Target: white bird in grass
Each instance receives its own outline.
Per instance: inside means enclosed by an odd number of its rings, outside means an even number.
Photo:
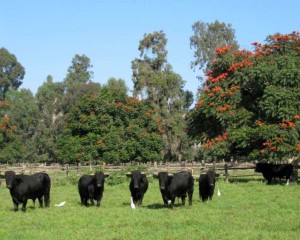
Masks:
[[[219,188],[218,189],[218,193],[217,191],[218,196],[221,196],[221,192]]]
[[[133,201],[133,198],[131,196],[131,208],[134,209],[135,209],[135,205]]]
[[[56,204],[53,206],[59,207],[64,206],[66,202],[62,202],[58,204]]]

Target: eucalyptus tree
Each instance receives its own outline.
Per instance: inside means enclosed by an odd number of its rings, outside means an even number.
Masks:
[[[211,23],[205,23],[201,21],[197,21],[192,25],[192,29],[194,33],[190,38],[190,45],[194,50],[194,54],[195,60],[191,62],[191,68],[196,69],[202,70],[207,73],[211,68],[213,61],[217,56],[214,50],[217,48],[229,45],[232,46],[232,50],[236,50],[240,47],[235,39],[235,31],[232,27],[231,24],[227,24],[223,22],[216,21]]]
[[[18,62],[16,56],[10,53],[7,49],[3,48],[0,48],[0,100],[4,101],[6,92],[11,89],[18,89],[21,84],[25,74],[25,70],[23,66]]]
[[[113,78],[109,78],[106,84],[103,84],[101,88],[101,92],[102,96],[106,96],[106,98],[110,98],[117,102],[120,101],[124,101],[128,95],[128,88],[126,85],[125,80],[121,79],[117,79],[112,77]]]
[[[147,99],[153,106],[156,114],[162,123],[163,132],[162,136],[165,143],[165,149],[163,153],[164,158],[168,160],[176,160],[181,159],[182,154],[187,147],[186,135],[183,130],[184,126],[183,116],[184,114],[184,108],[187,109],[188,107],[187,95],[183,88],[185,83],[181,76],[173,71],[171,64],[168,63],[167,58],[168,53],[166,49],[167,39],[163,31],[159,31],[144,35],[143,39],[139,43],[140,58],[137,58],[132,61],[132,68],[133,74],[132,79],[134,84],[133,95],[142,99]]]
[[[58,137],[62,130],[63,124],[63,117],[64,113],[63,109],[64,89],[64,84],[61,82],[53,82],[53,78],[50,76],[48,76],[46,82],[40,87],[38,89],[36,96],[37,103],[40,113],[39,117],[39,121],[36,130],[36,136],[35,140],[37,148],[37,153],[39,157],[40,161],[55,161],[54,153],[56,150],[56,142]]]
[[[90,82],[93,76],[93,72],[90,69],[94,66],[90,64],[90,60],[85,54],[81,55],[77,54],[73,57],[71,66],[68,69],[68,73],[65,79],[64,78],[64,82],[67,86],[74,83],[86,83]]]
[[[100,89],[100,84],[92,82],[93,74],[91,70],[92,66],[88,57],[84,55],[79,55],[77,54],[73,57],[71,65],[68,69],[68,72],[66,77],[64,80],[65,92],[65,96],[63,102],[63,109],[64,113],[69,113],[73,106],[74,106],[80,101],[81,97],[87,94],[94,93],[98,93]]]

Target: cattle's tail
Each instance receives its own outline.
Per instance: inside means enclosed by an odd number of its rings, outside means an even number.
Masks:
[[[44,201],[45,207],[49,207],[50,203],[50,195],[51,181],[50,176],[49,178],[48,174],[45,174],[44,181]]]

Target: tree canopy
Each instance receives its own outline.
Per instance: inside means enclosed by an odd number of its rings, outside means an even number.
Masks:
[[[194,33],[190,40],[190,46],[195,50],[194,54],[195,60],[190,63],[193,69],[199,68],[200,70],[209,71],[211,67],[212,62],[217,56],[214,49],[230,45],[233,50],[237,50],[239,46],[235,38],[235,31],[232,27],[231,24],[227,24],[223,22],[216,21],[212,23],[205,23],[201,21],[197,21],[192,25],[192,29]]]
[[[153,110],[147,101],[141,101],[136,98],[131,97],[127,97],[122,101],[116,102],[110,98],[103,98],[100,94],[96,94],[83,97],[79,104],[69,113],[66,119],[65,127],[63,136],[59,139],[59,147],[57,154],[59,161],[68,163],[84,161],[104,161],[108,163],[123,163],[132,161],[141,162],[156,161],[160,159],[160,152],[163,147],[160,135],[160,121],[153,116]]]
[[[18,62],[16,56],[8,52],[9,51],[4,48],[0,48],[0,99],[2,102],[5,98],[5,95],[8,90],[13,89],[18,89],[21,84],[25,74],[25,70],[23,66]]]
[[[243,50],[231,51],[231,46],[225,46],[215,50],[217,57],[212,63],[211,71],[207,75],[204,88],[194,110],[187,117],[189,135],[198,143],[202,144],[201,148],[206,158],[223,158],[231,156],[246,156],[250,159],[258,159],[263,158],[280,160],[285,157],[299,155],[300,147],[299,137],[300,117],[300,40],[298,31],[287,35],[276,34],[268,37],[265,44],[253,42],[254,50],[250,51]]]

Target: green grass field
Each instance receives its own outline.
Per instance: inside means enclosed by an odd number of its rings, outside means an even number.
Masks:
[[[51,192],[51,201],[50,208],[34,208],[31,199],[27,205],[27,213],[13,211],[13,206],[9,192],[3,185],[0,189],[0,239],[78,239],[190,239],[281,239],[300,239],[300,185],[274,185],[266,186],[260,181],[256,181],[227,183],[220,179],[217,184],[223,194],[220,198],[216,193],[212,201],[205,203],[200,202],[198,191],[198,182],[195,183],[193,201],[193,206],[181,206],[178,201],[173,210],[164,208],[158,186],[157,180],[150,179],[150,185],[144,199],[143,205],[134,210],[130,208],[129,180],[117,185],[106,185],[101,207],[81,207],[76,184],[67,183],[62,177],[59,182],[66,182],[60,184],[54,180]],[[66,205],[57,208],[53,205],[66,200]]]

